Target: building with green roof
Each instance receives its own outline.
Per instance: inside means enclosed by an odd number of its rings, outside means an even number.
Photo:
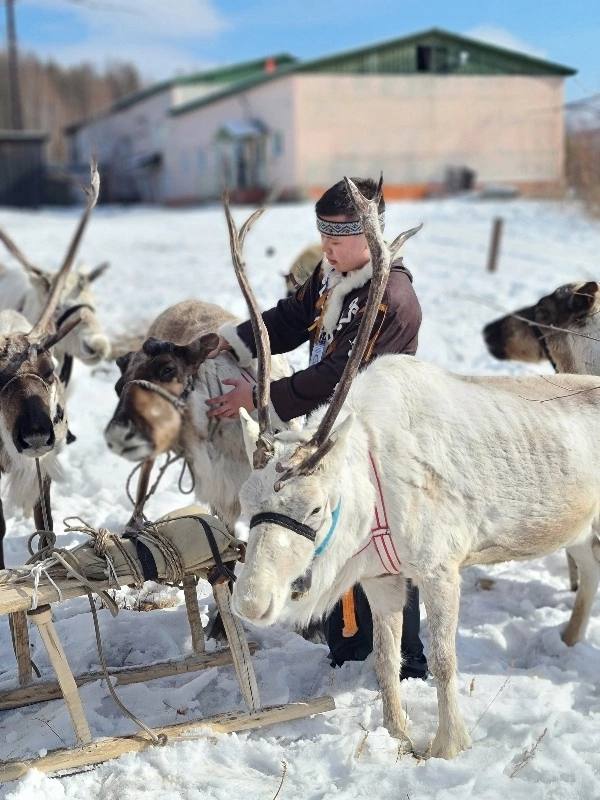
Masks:
[[[530,194],[559,193],[563,184],[563,83],[575,71],[568,67],[437,29],[430,30],[309,61],[300,61],[284,54],[169,81],[122,100],[100,116],[69,128],[74,161],[83,161],[95,145],[107,173],[116,175],[131,198],[173,203],[195,202],[217,198],[226,185],[239,200],[256,201],[273,187],[287,197],[313,196],[345,174],[377,174],[384,169],[388,197],[422,197],[464,179],[474,185],[511,184]]]

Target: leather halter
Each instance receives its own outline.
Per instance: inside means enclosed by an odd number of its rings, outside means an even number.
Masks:
[[[65,321],[75,313],[80,310],[85,308],[90,310],[95,313],[96,309],[88,303],[81,303],[70,307],[65,310],[57,319],[55,324],[58,330]]]
[[[301,575],[292,582],[291,591],[291,599],[296,601],[300,599],[310,590],[312,581],[312,563],[326,550],[330,543],[338,523],[341,506],[341,497],[337,505],[333,510],[331,522],[328,532],[318,547],[315,548],[312,561],[303,575]],[[272,523],[289,530],[315,542],[317,533],[313,528],[286,515],[275,512],[262,512],[252,516],[249,528],[251,529],[263,523]]]
[[[534,323],[530,323],[532,331],[543,350],[545,356],[557,374],[559,371],[558,367],[552,356],[548,347],[546,336],[538,325]]]
[[[252,517],[250,523],[250,529],[264,523],[273,523],[281,527],[285,528],[306,538],[313,542],[316,540],[316,531],[308,525],[301,523],[286,515],[275,512],[261,512]]]
[[[64,386],[67,387],[70,381],[72,375],[73,361],[73,356],[68,352],[64,357],[60,372],[59,379]],[[60,315],[56,321],[56,328],[60,329],[64,322],[74,314],[84,308],[88,309],[94,313],[96,309],[88,303],[81,303],[68,308]]]
[[[47,393],[50,394],[51,390],[50,385],[46,380],[36,373],[30,372],[25,373],[18,373],[12,376],[0,389],[0,395],[14,382],[20,379],[25,378],[35,379],[43,385]]]
[[[137,385],[149,391],[154,392],[173,405],[176,410],[182,415],[185,411],[187,399],[195,387],[195,381],[190,376],[187,380],[181,395],[177,396],[151,381],[140,379],[133,379],[124,383],[123,390],[129,385]]]

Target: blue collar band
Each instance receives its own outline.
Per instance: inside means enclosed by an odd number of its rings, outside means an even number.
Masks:
[[[320,556],[326,550],[330,543],[338,523],[341,506],[341,497],[336,507],[333,511],[331,523],[328,533],[318,547],[314,550],[314,558]]]

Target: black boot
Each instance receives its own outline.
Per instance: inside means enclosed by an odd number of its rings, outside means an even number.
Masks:
[[[420,626],[419,592],[417,587],[413,586],[411,582],[407,580],[407,593],[403,616],[403,627],[401,644],[402,658],[402,665],[400,673],[400,679],[413,678],[427,679],[429,673],[427,664],[419,634]]]

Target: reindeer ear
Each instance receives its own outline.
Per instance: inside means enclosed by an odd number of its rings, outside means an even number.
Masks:
[[[242,406],[239,413],[243,436],[246,452],[250,465],[253,466],[253,457],[260,431],[258,423],[252,419],[248,412]]]
[[[569,301],[569,309],[573,312],[581,314],[589,310],[594,305],[599,287],[597,281],[590,281],[572,291]]]
[[[110,262],[103,262],[97,266],[86,276],[89,283],[91,283],[97,280],[110,266]]]
[[[332,462],[341,463],[345,456],[346,446],[351,429],[354,423],[354,414],[349,414],[331,433],[330,438],[333,443],[332,447],[322,460],[317,468],[318,470],[321,465],[331,474]],[[337,471],[334,466],[333,471],[335,474]]]
[[[125,372],[134,354],[133,350],[129,352],[120,356],[116,359],[116,363],[120,370],[122,375]]]
[[[182,356],[188,365],[198,366],[205,361],[209,353],[216,349],[219,344],[219,335],[212,333],[197,338],[187,345],[183,346],[175,346],[174,353],[178,356]]]
[[[30,266],[24,268],[33,286],[44,291],[49,291],[52,284],[52,276],[37,267]]]

